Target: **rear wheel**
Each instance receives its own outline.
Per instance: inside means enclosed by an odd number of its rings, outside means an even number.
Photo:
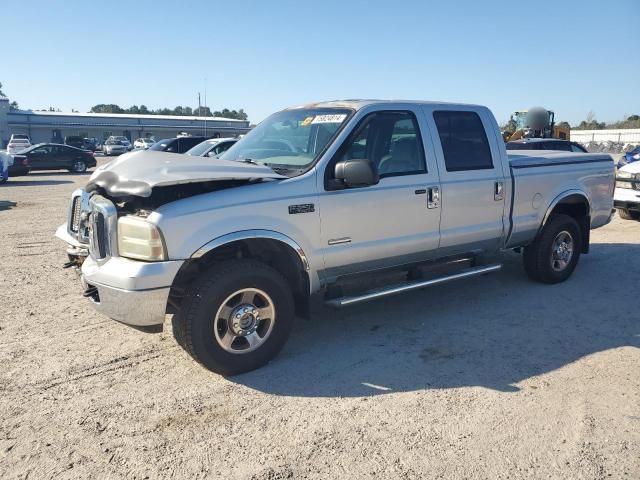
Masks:
[[[640,212],[628,211],[630,210],[624,209],[618,209],[618,213],[620,217],[621,218],[625,220],[640,220]]]
[[[561,214],[552,216],[534,242],[525,248],[523,257],[525,270],[530,278],[539,282],[552,284],[564,281],[571,275],[577,265],[582,247],[582,239],[580,227],[574,218]]]
[[[191,356],[210,370],[225,375],[234,375],[252,370],[264,365],[277,355],[289,336],[294,320],[294,303],[290,287],[280,273],[267,265],[253,260],[232,260],[218,264],[210,271],[194,282],[178,314],[175,333],[177,341],[189,352]]]

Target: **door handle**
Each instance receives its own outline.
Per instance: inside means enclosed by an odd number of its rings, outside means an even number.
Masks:
[[[428,187],[427,208],[430,209],[435,209],[439,207],[440,203],[440,192],[439,187],[435,186],[435,187]]]
[[[496,181],[494,185],[494,199],[495,201],[499,201],[503,200],[504,196],[504,182],[500,181]]]

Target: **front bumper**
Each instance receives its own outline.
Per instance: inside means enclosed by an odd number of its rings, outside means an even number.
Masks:
[[[56,236],[68,243],[67,254],[71,257],[84,257],[75,270],[79,275],[86,297],[90,300],[96,310],[113,319],[133,326],[147,326],[160,324],[164,322],[170,288],[179,270],[183,264],[182,260],[157,262],[143,262],[120,257],[111,257],[99,263],[86,253],[87,245],[81,243],[68,234],[66,224],[58,228]]]
[[[88,283],[83,274],[81,280],[86,292],[91,292],[87,296],[96,310],[110,318],[129,325],[138,326],[148,326],[162,324],[164,321],[170,289],[169,287],[139,291],[125,290],[104,285]]]
[[[640,211],[640,190],[621,188],[616,188],[614,195],[614,207],[617,208],[631,210]]]
[[[83,261],[80,273],[86,296],[90,299],[96,310],[111,318],[130,325],[143,326],[162,324],[165,316],[170,289],[174,279],[183,263],[182,261],[144,262],[118,257],[109,258],[106,262],[99,264],[89,256]]]

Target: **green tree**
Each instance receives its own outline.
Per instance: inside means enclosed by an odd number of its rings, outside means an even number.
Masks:
[[[150,112],[146,106],[142,104],[139,108],[139,113],[142,114],[149,114]]]
[[[19,110],[19,106],[17,102],[16,101],[12,101],[9,105],[10,110]]]
[[[565,121],[561,121],[557,123],[557,126],[560,127],[568,128],[570,129],[571,127],[569,123]]]
[[[2,88],[2,84],[0,81],[0,97],[4,97],[7,96],[3,93]]]
[[[125,110],[119,106],[115,104],[99,104],[91,107],[90,113],[114,113],[118,114],[125,113]]]

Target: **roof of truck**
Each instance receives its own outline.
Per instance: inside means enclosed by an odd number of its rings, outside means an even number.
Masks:
[[[424,101],[420,100],[391,100],[369,99],[345,99],[343,100],[336,100],[317,102],[293,106],[286,109],[289,110],[307,108],[349,108],[357,110],[372,105],[408,104],[433,105],[462,106],[465,107],[476,107],[487,108],[480,105],[451,102]]]

